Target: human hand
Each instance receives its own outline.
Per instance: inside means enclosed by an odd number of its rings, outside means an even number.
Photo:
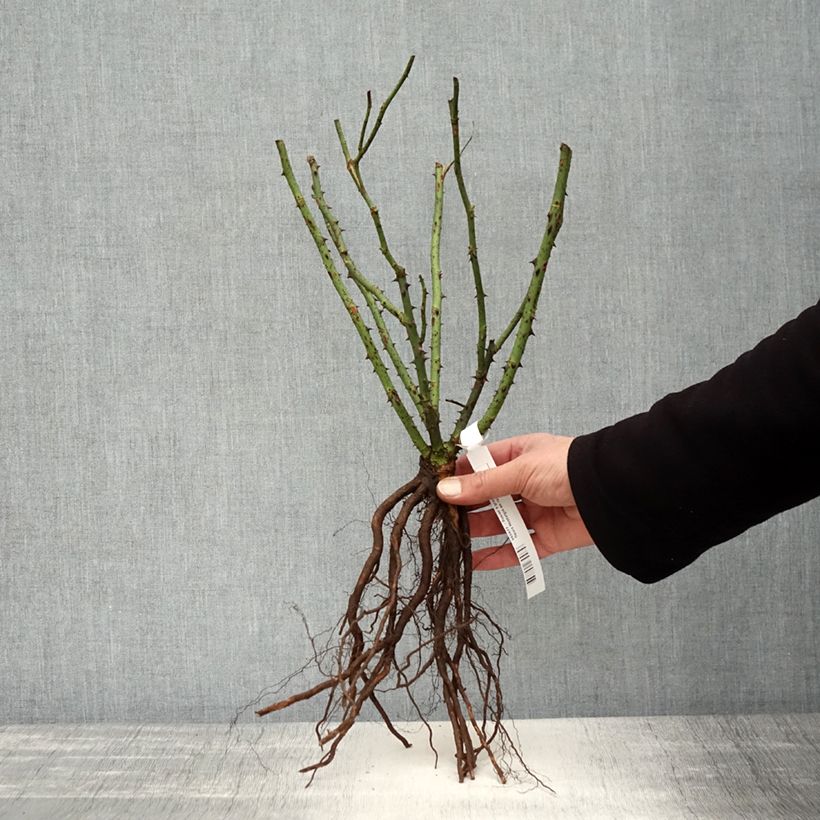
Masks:
[[[474,473],[465,456],[460,456],[456,463],[456,477],[444,479],[437,484],[438,496],[448,503],[472,506],[468,516],[470,537],[501,536],[500,544],[473,551],[473,568],[477,570],[500,569],[518,564],[518,559],[494,510],[476,511],[477,507],[485,506],[491,498],[512,494],[527,527],[531,530],[534,544],[540,557],[592,544],[592,540],[581,518],[572,494],[567,469],[567,456],[573,437],[538,433],[504,439],[487,445],[496,463],[496,468]]]

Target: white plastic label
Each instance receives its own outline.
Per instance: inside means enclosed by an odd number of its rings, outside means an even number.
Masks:
[[[546,589],[540,560],[527,527],[512,497],[504,496],[499,498],[490,499],[490,503],[497,515],[515,551],[524,576],[528,600]],[[489,450],[484,444],[484,440],[476,422],[463,430],[460,436],[460,445],[465,449],[467,458],[476,473],[497,466]]]

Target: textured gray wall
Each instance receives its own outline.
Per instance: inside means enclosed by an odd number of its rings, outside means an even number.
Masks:
[[[0,720],[220,720],[300,664],[310,648],[291,602],[299,603],[315,631],[335,623],[363,556],[372,501],[415,471],[413,450],[382,397],[279,173],[273,139],[283,136],[303,182],[308,152],[322,163],[326,189],[363,263],[387,278],[363,209],[341,163],[332,118],[358,129],[367,87],[382,100],[412,52],[417,63],[373,147],[368,173],[397,253],[413,271],[426,269],[434,161],[451,159],[447,104],[453,73],[461,79],[463,129],[475,137],[465,156],[495,328],[508,318],[527,278],[540,235],[562,140],[575,151],[565,218],[526,365],[494,436],[539,430],[580,434],[644,409],[665,393],[706,377],[818,298],[820,167],[817,72],[820,14],[814,2],[641,2],[161,3],[34,3],[4,2],[0,22],[3,93],[0,97],[0,550]],[[819,709],[820,505],[812,502],[711,551],[675,577],[649,588],[613,570],[593,548],[546,561],[547,592],[526,605],[518,569],[479,576],[482,599],[514,636],[504,666],[506,700],[513,717]],[[461,398],[468,383],[473,333],[462,214],[453,188],[445,210],[444,262],[447,279],[446,395]],[[273,719],[318,716],[318,702]]]

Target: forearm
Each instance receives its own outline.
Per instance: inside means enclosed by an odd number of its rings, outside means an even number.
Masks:
[[[582,518],[598,548],[615,567],[646,583],[663,579],[695,560],[708,548],[729,539],[777,513],[820,495],[820,303],[806,310],[708,380],[662,398],[647,411],[573,440],[568,457],[568,471],[573,494]]]

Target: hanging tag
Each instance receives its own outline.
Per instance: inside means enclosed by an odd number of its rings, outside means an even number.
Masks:
[[[544,590],[545,586],[540,559],[524,521],[512,497],[508,495],[498,498],[490,499],[490,503],[497,515],[515,551],[524,576],[528,600]],[[479,430],[477,421],[463,430],[460,436],[461,447],[465,449],[467,458],[475,472],[483,471],[497,466],[489,450],[483,443],[484,439]]]

